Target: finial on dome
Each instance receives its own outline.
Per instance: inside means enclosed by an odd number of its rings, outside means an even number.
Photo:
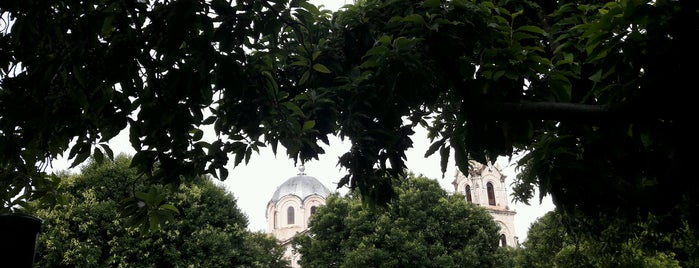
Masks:
[[[305,166],[303,165],[301,165],[298,167],[299,173],[298,175],[306,175],[304,171],[305,171]]]

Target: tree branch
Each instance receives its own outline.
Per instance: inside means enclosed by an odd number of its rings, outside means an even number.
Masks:
[[[532,102],[530,103],[504,103],[496,105],[496,109],[490,109],[485,116],[493,119],[518,120],[516,119],[541,120],[572,121],[586,122],[639,121],[643,121],[655,118],[675,119],[681,115],[677,108],[671,108],[661,105],[642,105],[639,103],[626,103],[606,105],[598,105],[574,103],[546,102]]]
[[[516,119],[530,119],[553,120],[566,121],[570,120],[581,121],[594,121],[604,119],[609,119],[619,117],[620,113],[619,107],[613,107],[609,105],[598,105],[571,103],[549,102],[536,102],[532,103],[503,103],[500,109],[493,115],[499,118]]]

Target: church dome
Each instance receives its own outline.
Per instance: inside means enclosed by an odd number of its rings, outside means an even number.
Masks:
[[[303,171],[303,167],[301,167],[298,175],[290,178],[280,185],[274,193],[270,201],[271,202],[276,202],[285,196],[290,195],[298,196],[302,200],[312,195],[319,195],[325,198],[330,194],[330,190],[322,184],[319,180],[314,177],[306,175]]]

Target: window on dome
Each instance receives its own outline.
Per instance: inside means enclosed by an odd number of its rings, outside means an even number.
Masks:
[[[290,207],[287,208],[287,224],[294,224],[295,220],[295,217],[294,212],[295,212],[294,208],[290,206]]]
[[[494,206],[496,205],[494,190],[493,186],[491,182],[488,182],[487,185],[487,189],[488,199],[489,205]]]
[[[501,234],[500,239],[500,243],[502,248],[503,247],[507,246],[507,243],[505,234]]]
[[[310,209],[311,215],[314,215],[316,212],[317,208],[316,206],[312,206]]]
[[[466,185],[465,189],[466,201],[470,203],[472,203],[472,198],[470,185]]]

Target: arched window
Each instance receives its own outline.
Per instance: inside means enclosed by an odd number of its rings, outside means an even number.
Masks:
[[[487,185],[487,192],[489,205],[494,206],[496,205],[495,196],[493,186],[491,182],[488,182]]]
[[[294,224],[295,219],[294,212],[295,212],[293,207],[291,206],[287,208],[287,224]]]
[[[465,189],[466,201],[470,203],[472,203],[472,198],[470,185],[466,185]]]
[[[500,239],[500,243],[502,248],[503,247],[507,246],[507,243],[505,234],[501,234]]]
[[[316,212],[317,208],[316,206],[312,206],[310,209],[311,215],[314,215]]]

